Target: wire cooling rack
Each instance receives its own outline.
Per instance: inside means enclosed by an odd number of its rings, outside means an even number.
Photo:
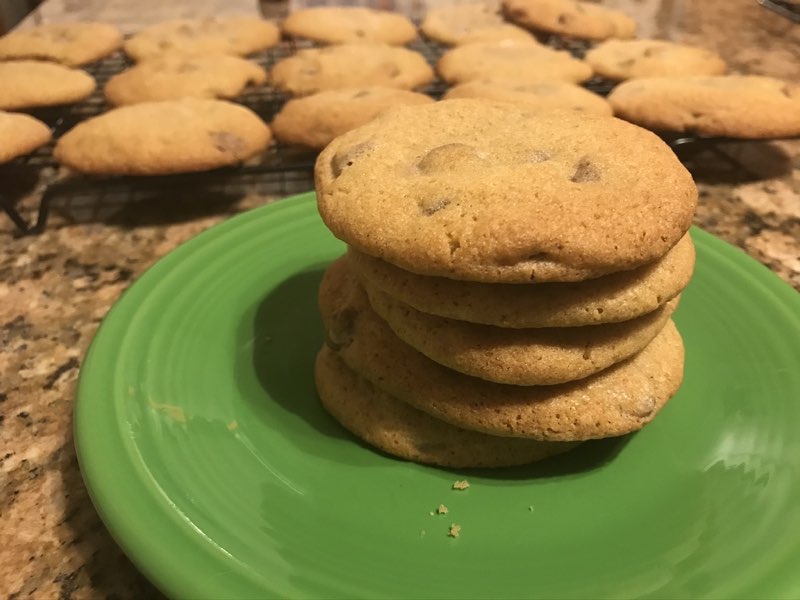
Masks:
[[[0,190],[0,203],[21,234],[39,233],[45,229],[51,210],[56,207],[69,213],[73,221],[100,220],[129,203],[137,203],[172,195],[228,198],[255,193],[267,196],[283,196],[312,189],[315,152],[276,142],[259,157],[244,166],[199,173],[152,177],[97,177],[68,172],[60,167],[53,158],[53,142],[0,169],[0,179],[16,177],[15,172],[37,172],[45,182],[33,220],[26,220],[16,208],[16,199]],[[31,111],[32,115],[50,125],[55,140],[79,122],[109,110],[101,91],[109,78],[129,67],[131,63],[124,54],[118,52],[85,68],[97,80],[97,88],[89,98],[72,105]],[[236,101],[251,109],[265,121],[270,122],[289,97],[267,85],[247,89]],[[268,70],[278,61],[291,55],[300,49],[314,46],[313,42],[289,40],[251,58]],[[714,151],[716,139],[687,134],[662,136],[677,151],[690,152],[694,149]],[[551,35],[541,38],[542,42],[552,47],[568,51],[581,58],[590,47],[590,42]],[[447,48],[423,35],[408,47],[422,54],[433,67]],[[600,95],[607,95],[613,87],[613,82],[600,78],[594,78],[583,85]],[[421,91],[439,99],[447,89],[447,85],[438,79]]]
[[[100,177],[65,172],[53,158],[54,141],[3,168],[1,175],[14,178],[14,171],[38,171],[47,182],[34,217],[30,222],[16,209],[16,199],[0,194],[0,203],[21,234],[42,233],[54,207],[68,211],[72,219],[81,221],[85,219],[97,220],[126,204],[144,201],[148,198],[162,197],[171,190],[191,191],[209,196],[229,197],[253,193],[268,196],[282,196],[313,189],[313,169],[316,153],[307,149],[285,145],[276,141],[263,154],[244,166],[205,172],[153,177]],[[50,125],[55,140],[78,123],[108,110],[102,90],[108,79],[132,65],[124,54],[118,52],[85,68],[97,81],[97,89],[90,97],[73,105],[30,111],[32,115]],[[290,97],[269,86],[248,88],[236,101],[250,108],[268,123]],[[305,41],[284,41],[277,46],[250,58],[268,70],[277,62],[303,48],[314,47],[313,43]],[[433,66],[444,51],[443,47],[430,40],[422,38],[408,46],[423,55]],[[438,99],[447,88],[439,79],[421,91]]]

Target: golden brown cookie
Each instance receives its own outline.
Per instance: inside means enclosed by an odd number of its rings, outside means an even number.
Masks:
[[[644,348],[661,331],[677,305],[678,297],[652,313],[630,321],[581,327],[558,328],[510,329],[459,321],[422,313],[376,289],[366,288],[372,308],[391,328],[400,339],[432,360],[459,372],[489,381],[518,385],[549,385],[570,382],[590,376],[630,357]]]
[[[267,75],[263,68],[254,62],[239,57],[220,55],[193,56],[167,55],[148,59],[110,78],[103,91],[109,103],[116,106],[146,102],[187,98],[235,98],[249,85],[260,85],[266,82]]]
[[[280,42],[280,31],[274,23],[256,17],[233,16],[190,19],[177,19],[165,21],[144,29],[125,41],[124,50],[134,61],[165,54],[225,54],[244,56],[272,47]]]
[[[800,135],[800,86],[774,78],[757,76],[699,76],[687,77],[642,78],[622,83],[613,90],[609,98],[616,114],[622,118],[653,130],[697,133],[710,136],[724,136],[738,138],[773,138],[794,137]]]
[[[364,7],[340,6],[321,6],[294,11],[283,21],[282,28],[285,35],[309,39],[326,43],[380,43],[392,45],[404,45],[417,38],[416,28],[406,16],[396,13]]]
[[[554,327],[575,327],[631,320],[656,310],[682,291],[692,277],[696,251],[688,234],[663,257],[653,263],[634,270],[615,273],[587,281],[575,283],[550,283],[526,285],[477,283],[415,274],[352,249],[348,251],[350,263],[362,279],[397,299],[423,312],[448,318],[509,328]]]
[[[595,3],[576,0],[502,0],[504,14],[513,22],[532,29],[571,37],[602,40],[609,38],[632,38],[636,34],[636,22],[623,12],[599,5]]]
[[[122,45],[122,35],[118,28],[109,24],[92,22],[74,22],[76,23],[51,24],[15,30],[0,38],[0,60],[17,59],[41,59],[54,61],[70,66],[84,65],[100,59],[112,53]]]
[[[666,144],[654,134],[619,120],[567,111],[536,112],[512,105],[460,98],[427,105],[392,108],[368,124],[335,139],[318,157],[315,172],[318,207],[323,220],[335,235],[358,250],[415,273],[475,281],[517,283],[584,280],[650,263],[672,248],[690,227],[698,193],[691,177]]]
[[[51,137],[51,132],[49,127],[40,121],[28,115],[0,111],[0,153],[0,164],[2,164],[29,153],[50,141]]]
[[[446,52],[438,61],[437,69],[442,78],[449,83],[460,83],[474,80],[497,79],[525,83],[552,80],[579,83],[592,77],[592,71],[588,64],[574,57],[566,51],[556,50],[543,46],[534,41],[507,40],[502,42],[484,43],[472,43],[454,48]]]
[[[560,328],[511,329],[444,318],[419,311],[365,282],[364,286],[372,308],[391,328],[399,338],[432,360],[462,373],[490,381],[519,385],[549,385],[582,379],[630,357],[644,348],[662,329],[677,305],[678,297],[653,312],[625,322],[578,327]],[[341,285],[362,286],[345,258],[339,259],[348,263],[346,269],[340,269]]]
[[[304,49],[274,65],[271,74],[272,84],[279,89],[295,95],[306,95],[325,90],[356,87],[377,86],[401,89],[413,89],[430,83],[434,78],[433,71],[421,54],[404,48],[375,44],[343,44],[321,48]]]
[[[54,153],[57,160],[68,167],[85,173],[103,174],[154,175],[198,171],[239,164],[265,149],[271,138],[269,128],[255,113],[240,105],[218,100],[184,99],[182,100],[144,103],[118,108],[78,124],[58,140]]]
[[[448,90],[442,99],[467,98],[481,98],[494,101],[507,102],[541,110],[566,109],[600,115],[610,116],[614,113],[609,103],[603,98],[578,85],[560,81],[548,81],[521,83],[515,81],[491,80],[475,80],[460,84]]]
[[[498,42],[506,40],[531,40],[531,34],[523,29],[503,21],[498,2],[476,2],[451,4],[433,8],[428,11],[421,25],[421,29],[429,38],[448,45],[459,45],[480,42]]]
[[[387,453],[410,461],[456,468],[479,467],[499,467],[526,464],[573,449],[578,444],[565,442],[548,442],[488,435],[455,427],[392,397],[358,376],[350,369],[326,346],[317,355],[315,366],[315,383],[324,407],[337,421],[356,436]]]
[[[14,60],[0,63],[0,109],[13,110],[66,104],[79,101],[89,96],[95,88],[95,80],[84,71],[70,68],[58,64],[32,60]]]
[[[701,48],[660,40],[609,40],[602,43],[588,51],[585,58],[597,74],[613,80],[624,80],[643,77],[710,75],[719,75],[725,72],[726,64],[719,55],[712,51]]]
[[[320,289],[319,304],[327,336],[326,343],[354,371],[380,389],[428,414],[462,428],[494,435],[531,438],[546,441],[577,441],[622,435],[639,429],[652,420],[679,387],[682,380],[684,353],[680,336],[671,320],[644,350],[629,359],[586,379],[570,383],[546,386],[522,386],[499,384],[464,375],[434,362],[400,340],[383,320],[371,309],[362,289],[346,284],[342,275],[343,263],[334,263],[325,273]]]
[[[334,138],[346,132],[369,122],[386,109],[394,106],[430,103],[435,101],[429,96],[411,91],[380,87],[363,87],[323,91],[306,97],[289,100],[275,116],[271,126],[276,138],[284,143],[300,145],[321,150]]]

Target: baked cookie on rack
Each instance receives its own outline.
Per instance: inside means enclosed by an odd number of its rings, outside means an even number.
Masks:
[[[718,76],[644,78],[624,82],[614,89],[608,99],[618,116],[641,126],[658,131],[691,132],[709,136],[758,139],[795,137],[800,135],[800,86],[771,77],[740,75]]]
[[[75,23],[49,24],[14,30],[0,38],[0,60],[17,59],[38,59],[55,61],[70,66],[78,66],[94,62],[112,53],[122,45],[122,34],[118,28],[109,24],[93,22],[73,22]]]
[[[720,75],[726,71],[726,63],[718,54],[710,50],[662,40],[636,39],[638,40],[606,40],[587,52],[585,59],[597,74],[613,80],[624,80],[643,77],[710,75]]]
[[[636,22],[623,12],[599,5],[595,3],[578,0],[503,0],[502,4],[504,15],[513,22],[533,30],[584,39],[601,40],[611,38],[634,38],[636,31]]]
[[[0,110],[16,110],[67,104],[77,102],[91,95],[95,88],[95,80],[84,71],[49,62],[30,60],[13,60],[0,63]]]
[[[364,7],[342,6],[321,6],[299,10],[291,13],[282,23],[282,31],[288,36],[309,39],[325,43],[380,43],[392,45],[404,45],[417,38],[416,28],[406,16],[392,12]]]
[[[46,124],[28,115],[24,114],[5,112],[0,110],[0,153],[0,164],[6,163],[18,157],[26,155],[49,142],[51,138],[51,130]]]
[[[154,175],[200,171],[239,164],[265,150],[271,138],[269,127],[254,113],[243,106],[223,100],[190,99],[144,103],[118,108],[80,123],[61,137],[56,144],[54,155],[59,162],[75,170],[89,174],[110,175]]]
[[[177,19],[165,21],[141,30],[123,43],[126,54],[137,61],[165,54],[229,54],[239,56],[244,56],[275,46],[280,40],[280,31],[274,23],[255,17],[232,16],[189,19]]]
[[[559,81],[548,81],[521,83],[516,81],[488,80],[475,80],[457,85],[446,92],[442,99],[467,98],[482,98],[495,101],[508,102],[542,110],[557,109],[567,109],[594,114],[610,116],[614,113],[609,103],[602,97],[589,91],[585,88],[571,83]]]
[[[476,1],[463,4],[449,4],[429,10],[421,24],[421,29],[426,36],[443,44],[450,45],[459,45],[480,42],[497,42],[507,40],[531,40],[531,34],[526,30],[504,21],[500,12],[499,2],[486,2]]]
[[[434,80],[433,70],[421,54],[404,48],[379,44],[342,44],[318,48],[304,49],[289,57],[281,60],[274,65],[270,75],[271,83],[280,90],[299,96],[326,90],[368,86],[377,86],[411,90],[425,85]]]
[[[514,81],[520,84],[541,81],[562,81],[578,83],[588,80],[592,75],[592,68],[583,61],[575,58],[566,51],[554,50],[531,39],[527,41],[516,40],[512,41],[477,43],[459,46],[444,53],[438,62],[437,69],[442,78],[449,83],[461,83],[478,79],[493,79]]]
[[[276,138],[284,143],[298,145],[316,149],[322,149],[335,138],[348,131],[365,124],[373,119],[386,109],[394,106],[429,103],[435,102],[431,97],[420,93],[392,88],[380,87],[360,87],[329,90],[304,97],[289,100],[274,117],[271,126]]]
[[[239,96],[248,85],[263,85],[267,78],[266,71],[255,62],[234,56],[220,54],[196,56],[166,55],[147,59],[110,78],[104,89],[106,99],[113,105],[122,105],[153,101],[180,99],[185,97],[230,99]]]

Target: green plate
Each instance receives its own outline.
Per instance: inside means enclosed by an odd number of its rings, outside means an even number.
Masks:
[[[76,412],[76,442],[83,472],[93,500],[109,529],[137,566],[169,596],[216,598],[277,597],[776,598],[800,597],[800,295],[738,250],[701,231],[692,231],[698,254],[696,273],[675,316],[688,350],[684,387],[649,427],[623,439],[588,443],[572,453],[538,465],[497,471],[448,471],[394,460],[355,441],[319,407],[312,378],[312,360],[323,338],[315,293],[324,267],[345,249],[319,221],[312,194],[301,195],[234,217],[177,249],[140,278],[109,313],[89,351],[81,374]],[[461,493],[450,488],[455,480],[467,477],[472,486]],[[463,527],[457,540],[446,535],[451,522]],[[450,509],[447,515],[430,514],[441,502]]]

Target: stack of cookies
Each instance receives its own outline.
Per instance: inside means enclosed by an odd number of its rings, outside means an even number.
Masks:
[[[316,361],[316,382],[323,404],[332,415],[357,436],[391,454],[419,462],[456,467],[489,467],[528,463],[569,449],[584,440],[624,435],[648,424],[677,390],[683,374],[683,345],[670,317],[693,269],[694,250],[687,233],[698,197],[692,179],[665,144],[650,132],[613,118],[568,112],[533,113],[522,107],[479,100],[451,100],[390,110],[371,123],[335,139],[319,156],[315,172],[320,215],[335,235],[349,244],[349,252],[326,271],[320,290],[320,304],[327,340]]]

